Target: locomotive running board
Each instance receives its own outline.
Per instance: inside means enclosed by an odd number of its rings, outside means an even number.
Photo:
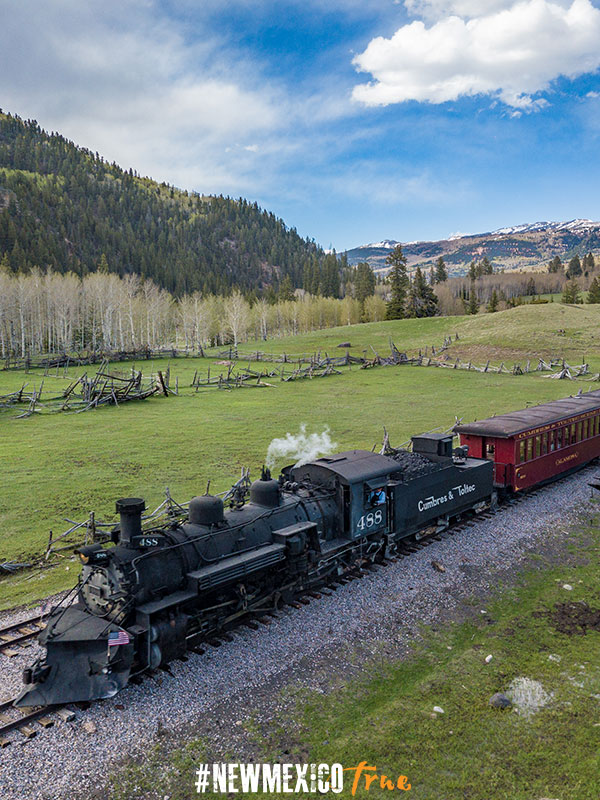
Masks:
[[[274,544],[266,547],[262,547],[249,553],[223,559],[218,562],[187,574],[189,585],[199,593],[225,583],[229,583],[245,577],[249,574],[259,571],[281,561],[285,558],[286,544]]]

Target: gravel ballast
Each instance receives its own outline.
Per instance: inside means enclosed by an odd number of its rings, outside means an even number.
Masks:
[[[139,754],[156,742],[157,729],[173,734],[201,722],[205,734],[209,720],[214,719],[214,742],[229,743],[226,726],[239,724],[240,716],[264,701],[265,687],[280,688],[294,683],[323,691],[323,662],[360,644],[365,662],[376,652],[398,656],[410,646],[421,623],[432,624],[459,610],[467,598],[484,598],[496,588],[498,575],[522,565],[531,551],[543,552],[568,539],[568,526],[589,509],[590,495],[589,480],[600,478],[600,469],[593,466],[512,505],[503,506],[499,513],[380,570],[352,582],[298,610],[293,610],[258,631],[242,628],[235,632],[233,641],[200,655],[190,654],[188,661],[171,663],[172,676],[161,673],[131,687],[110,700],[95,703],[85,712],[76,709],[76,719],[69,723],[57,719],[54,726],[28,742],[17,732],[11,734],[12,744],[0,751],[0,783],[2,800],[44,800],[90,794],[110,774],[111,764],[126,756]],[[9,697],[21,689],[21,670],[30,663],[37,649],[36,644],[12,659],[0,655],[1,678],[0,701]],[[444,566],[444,573],[432,568],[432,559]],[[28,616],[27,611],[12,615],[15,620]],[[3,615],[2,624],[10,623],[11,614]]]

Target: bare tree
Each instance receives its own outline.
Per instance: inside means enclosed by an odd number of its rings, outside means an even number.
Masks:
[[[247,302],[239,291],[234,291],[231,296],[225,299],[224,304],[225,319],[229,330],[233,338],[233,343],[236,347],[241,337],[245,335],[249,325],[249,306]]]

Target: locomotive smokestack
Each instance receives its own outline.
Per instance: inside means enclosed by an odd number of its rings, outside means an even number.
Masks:
[[[120,517],[120,544],[125,547],[130,547],[133,537],[140,536],[142,532],[141,521],[142,512],[145,510],[145,501],[140,498],[122,498],[116,502],[116,510]]]

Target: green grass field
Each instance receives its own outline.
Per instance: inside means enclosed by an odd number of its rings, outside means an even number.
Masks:
[[[291,383],[274,382],[274,388],[246,388],[228,392],[210,389],[197,393],[189,388],[195,369],[206,370],[207,359],[172,360],[170,373],[179,377],[180,397],[160,398],[78,414],[42,414],[16,421],[14,411],[0,413],[0,440],[4,468],[0,501],[0,559],[28,560],[44,551],[50,528],[57,534],[67,528],[64,517],[82,521],[92,509],[100,519],[112,518],[115,500],[123,496],[143,496],[150,508],[162,501],[167,485],[175,499],[186,500],[204,491],[210,478],[213,491],[227,488],[239,475],[241,466],[249,466],[256,477],[271,438],[298,431],[301,422],[316,431],[328,426],[340,449],[369,448],[381,441],[384,424],[393,443],[400,444],[412,435],[441,426],[448,429],[457,416],[470,420],[600,386],[594,383],[547,380],[539,373],[522,376],[502,375],[404,366],[352,371],[348,374]],[[580,363],[585,355],[594,370],[600,370],[600,308],[550,305],[520,307],[492,315],[376,323],[327,330],[309,335],[244,345],[240,348],[290,353],[335,351],[335,344],[350,340],[354,354],[372,347],[387,355],[390,337],[400,349],[413,353],[426,346],[440,346],[445,335],[460,334],[450,353],[478,363],[505,361],[507,365],[530,358],[565,355],[572,363]],[[74,567],[64,563],[57,569],[0,580],[0,608],[31,601],[74,582]],[[39,385],[43,373],[0,372],[0,394],[18,389],[24,382]],[[44,380],[44,394],[56,395],[68,385],[68,378],[47,376]],[[138,364],[146,372],[167,368],[166,360]],[[116,365],[119,370],[130,370],[130,363]]]
[[[372,356],[371,345],[383,355],[389,353],[388,344],[391,337],[399,349],[414,352],[426,346],[441,346],[444,336],[459,333],[459,339],[455,348],[480,348],[484,364],[484,349],[491,346],[500,355],[499,362],[504,354],[507,359],[557,355],[581,364],[584,356],[600,368],[600,306],[588,305],[566,305],[555,303],[543,305],[524,305],[502,312],[472,316],[442,317],[385,322],[335,328],[286,338],[240,344],[240,350],[244,352],[255,350],[275,353],[324,352],[334,353],[338,344],[348,341],[352,344],[352,353],[360,356],[364,348]]]

